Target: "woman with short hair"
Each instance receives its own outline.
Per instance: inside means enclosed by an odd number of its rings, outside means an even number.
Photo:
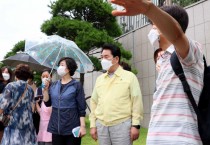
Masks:
[[[47,107],[52,105],[52,112],[48,127],[48,131],[52,133],[52,145],[81,145],[81,139],[86,133],[85,124],[86,104],[84,95],[84,91],[82,85],[76,80],[72,78],[77,68],[77,65],[74,59],[67,57],[63,57],[65,58],[61,58],[58,64],[59,66],[57,72],[61,79],[49,85],[49,81],[46,81],[45,87],[43,92],[44,96],[44,100]],[[78,131],[78,136],[75,137],[72,132],[72,130],[77,127],[81,127]]]
[[[11,117],[7,127],[5,127],[3,137],[1,143],[1,145],[37,145],[36,139],[36,135],[33,123],[32,114],[32,110],[33,92],[32,88],[28,85],[27,84],[27,80],[30,74],[30,69],[28,65],[20,64],[21,65],[17,65],[15,72],[15,77],[16,81],[8,84],[7,85],[4,90],[1,97],[0,98],[0,114],[4,113],[5,114]],[[16,108],[14,107],[17,106]],[[12,109],[15,108],[14,110]]]

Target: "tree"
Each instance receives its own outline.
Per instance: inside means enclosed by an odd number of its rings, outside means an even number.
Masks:
[[[196,2],[200,0],[172,0],[172,2],[179,5],[183,7],[187,6]]]
[[[57,0],[59,1],[51,2],[50,6],[52,17],[51,19],[44,22],[41,27],[41,31],[49,35],[55,34],[70,40],[75,41],[78,46],[88,55],[94,64],[96,71],[101,70],[101,66],[98,58],[92,56],[91,50],[95,48],[99,48],[105,43],[112,43],[116,45],[121,49],[123,59],[129,60],[132,56],[130,52],[125,50],[120,43],[114,41],[114,38],[121,35],[122,33],[121,29],[116,20],[114,16],[111,15],[112,8],[110,4],[102,0]],[[83,84],[84,75],[83,73],[80,77],[82,84]]]
[[[5,59],[16,54],[17,52],[22,51],[23,53],[25,45],[25,40],[21,40],[23,41],[20,41],[14,45],[14,46],[11,51],[10,51],[5,55],[4,59]]]

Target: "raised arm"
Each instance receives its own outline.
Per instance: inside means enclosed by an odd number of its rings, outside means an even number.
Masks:
[[[177,21],[174,19],[168,14],[159,8],[154,5],[150,0],[111,0],[111,2],[122,6],[126,9],[122,11],[115,10],[111,13],[115,16],[120,16],[125,15],[129,16],[133,15],[142,14],[146,15],[157,27],[160,31],[165,37],[169,41],[175,46],[176,50],[181,57],[184,58],[187,56],[189,49],[189,44],[188,40]]]
[[[51,106],[51,99],[49,93],[49,88],[50,82],[48,81],[45,82],[45,87],[43,91],[43,100],[46,106],[49,107]]]

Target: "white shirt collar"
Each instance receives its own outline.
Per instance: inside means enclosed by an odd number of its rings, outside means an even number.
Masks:
[[[175,51],[174,45],[171,45],[165,50],[171,54]]]

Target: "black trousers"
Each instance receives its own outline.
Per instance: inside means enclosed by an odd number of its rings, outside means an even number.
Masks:
[[[81,138],[76,138],[72,135],[62,135],[52,134],[52,145],[81,145]]]

